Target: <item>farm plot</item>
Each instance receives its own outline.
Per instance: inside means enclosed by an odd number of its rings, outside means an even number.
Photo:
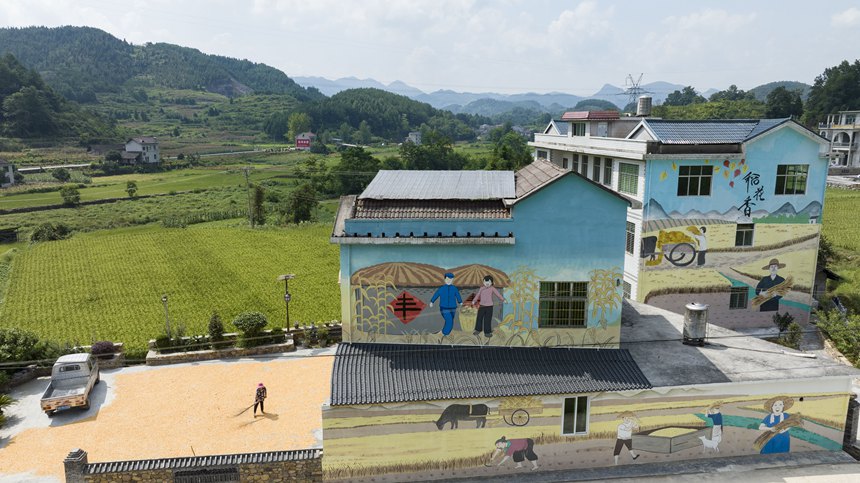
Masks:
[[[226,322],[242,311],[254,310],[266,314],[272,326],[284,326],[283,284],[275,280],[280,273],[294,273],[297,277],[289,287],[293,296],[290,306],[292,323],[339,319],[338,264],[337,248],[328,243],[329,225],[313,225],[284,229],[248,229],[204,224],[185,229],[169,229],[153,226],[76,235],[68,240],[38,244],[22,250],[15,257],[5,299],[0,310],[0,326],[25,328],[50,339],[75,343],[88,343],[94,340],[124,341],[131,349],[143,349],[147,340],[165,332],[165,316],[161,295],[168,294],[168,308],[172,330],[184,325],[186,334],[205,333],[210,315],[216,310]]]

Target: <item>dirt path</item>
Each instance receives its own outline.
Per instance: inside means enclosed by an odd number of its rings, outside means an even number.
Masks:
[[[282,359],[244,360],[162,367],[145,371],[125,370],[104,378],[102,383],[112,395],[83,419],[60,415],[51,420],[41,413],[26,418],[41,416],[46,421],[25,424],[28,428],[8,439],[0,450],[1,472],[7,476],[31,472],[35,477],[51,477],[63,479],[63,460],[71,449],[81,448],[87,451],[91,462],[298,449],[321,446],[321,406],[330,396],[330,384],[333,356]],[[265,417],[254,417],[250,410],[236,415],[252,403],[257,382],[264,382],[268,388]],[[44,386],[47,380],[32,381],[29,393],[38,393],[35,386]]]

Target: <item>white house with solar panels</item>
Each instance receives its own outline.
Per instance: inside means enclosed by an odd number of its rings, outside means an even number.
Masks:
[[[813,285],[830,142],[791,119],[685,121],[637,117],[620,117],[616,111],[567,112],[531,141],[535,160],[545,159],[562,169],[574,171],[636,201],[627,209],[624,296],[681,313],[691,300],[709,304],[711,321],[732,328],[771,327],[773,313],[789,313],[804,324],[814,303]]]

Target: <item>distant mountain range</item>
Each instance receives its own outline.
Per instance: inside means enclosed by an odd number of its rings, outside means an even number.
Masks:
[[[366,87],[376,88],[406,96],[418,101],[427,103],[434,107],[460,113],[491,115],[518,107],[553,113],[572,108],[578,103],[586,99],[595,99],[607,101],[620,108],[625,107],[629,101],[624,88],[606,84],[592,95],[586,97],[558,92],[544,93],[503,94],[492,92],[473,93],[442,90],[426,93],[401,81],[395,81],[387,85],[374,79],[359,79],[355,77],[349,77],[332,80],[320,77],[297,77],[292,78],[300,85],[306,87],[314,87],[324,94],[330,96],[347,89]],[[672,91],[684,89],[684,85],[660,81],[641,85],[647,94],[651,95],[655,104],[661,104]],[[701,94],[707,97],[718,90],[709,89]],[[496,101],[491,103],[487,100]]]

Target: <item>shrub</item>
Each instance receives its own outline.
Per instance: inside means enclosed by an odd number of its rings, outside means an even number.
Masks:
[[[0,362],[16,362],[42,359],[44,352],[44,345],[34,333],[16,328],[0,328]]]
[[[30,241],[34,242],[59,240],[68,238],[72,232],[69,227],[61,223],[42,223],[34,229],[30,236]]]
[[[52,172],[52,176],[56,179],[61,182],[68,182],[71,178],[71,174],[67,169],[63,168],[57,168]]]
[[[235,317],[232,323],[235,327],[242,332],[242,344],[246,347],[252,347],[260,344],[261,339],[256,339],[262,330],[268,323],[265,315],[259,312],[244,312]]]
[[[99,341],[92,344],[90,351],[92,355],[102,355],[113,354],[115,351],[115,347],[113,342],[109,341]]]
[[[845,316],[835,309],[827,312],[817,311],[818,321],[818,326],[828,337],[833,343],[838,350],[856,366],[860,361],[860,315],[853,314],[848,316]]]
[[[796,322],[792,322],[788,327],[787,331],[787,335],[785,337],[786,346],[796,349],[800,349],[800,345],[802,338],[802,329],[800,325]]]
[[[208,328],[209,339],[212,343],[211,345],[212,349],[217,349],[226,347],[230,344],[224,341],[224,326],[222,321],[217,312],[214,311],[209,321]]]
[[[60,194],[63,199],[63,204],[67,206],[76,206],[80,204],[80,193],[77,186],[73,185],[64,185],[60,190]]]
[[[792,322],[793,322],[794,318],[791,314],[787,312],[783,314],[776,312],[772,318],[773,322],[777,327],[780,334],[784,333]]]
[[[325,346],[329,344],[329,332],[328,328],[324,326],[320,326],[317,332],[317,336],[321,345]]]

